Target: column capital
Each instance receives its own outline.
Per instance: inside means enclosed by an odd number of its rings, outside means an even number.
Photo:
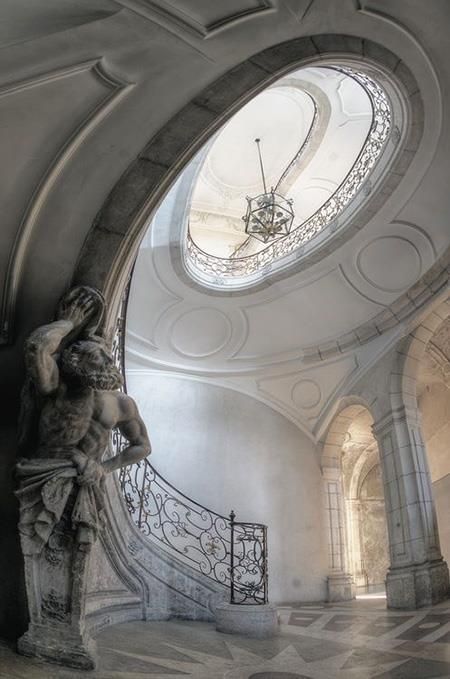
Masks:
[[[381,417],[380,419],[373,423],[372,428],[374,435],[377,439],[385,433],[399,424],[404,424],[406,421],[419,427],[421,423],[421,417],[420,412],[416,409],[412,409],[402,405],[401,407],[391,410]]]

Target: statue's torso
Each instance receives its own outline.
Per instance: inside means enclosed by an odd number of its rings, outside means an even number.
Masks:
[[[108,416],[108,409],[104,404],[115,395],[91,389],[86,389],[82,391],[71,391],[62,383],[54,395],[46,397],[42,408],[39,425],[39,441],[37,455],[41,457],[71,458],[74,453],[78,450],[95,459],[100,460],[108,443],[110,428],[115,425]]]

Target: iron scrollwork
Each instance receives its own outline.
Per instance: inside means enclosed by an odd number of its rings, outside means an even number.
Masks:
[[[230,602],[234,604],[266,604],[268,599],[267,585],[268,581],[267,560],[267,527],[262,524],[236,522],[234,511],[230,515],[231,540],[230,569],[231,580],[230,587]]]
[[[209,254],[200,248],[193,240],[188,229],[185,247],[186,262],[191,264],[194,270],[210,282],[222,287],[233,284],[233,279],[251,276],[263,271],[274,262],[296,251],[301,253],[301,248],[327,227],[336,222],[344,210],[367,183],[370,173],[379,159],[392,130],[392,109],[387,95],[374,79],[365,73],[346,67],[332,67],[357,81],[368,95],[372,108],[372,122],[364,144],[353,166],[336,190],[320,208],[304,222],[293,227],[288,235],[274,242],[252,255],[237,256],[238,251],[230,259]]]
[[[227,518],[199,504],[176,489],[155,470],[148,460],[144,459],[136,464],[120,469],[119,482],[130,517],[144,535],[183,562],[230,590],[231,603],[252,604],[267,603],[267,528],[259,524],[235,522],[234,512]],[[125,386],[124,353],[125,325],[128,290],[127,286],[123,300],[113,343],[113,352],[116,362],[124,377],[124,390]],[[118,430],[114,430],[111,439],[111,448],[118,452],[126,443]]]

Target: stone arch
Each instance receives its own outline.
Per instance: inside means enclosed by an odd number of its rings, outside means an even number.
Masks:
[[[369,412],[373,420],[372,404],[368,403],[360,396],[347,396],[340,399],[338,403],[330,423],[318,444],[321,458],[321,467],[339,467],[340,463],[340,453],[345,442],[347,430],[350,424],[358,414],[365,410]]]
[[[361,559],[361,539],[359,522],[356,517],[359,487],[362,479],[379,460],[377,448],[376,455],[377,459],[373,465],[373,455],[368,456],[360,453],[361,444],[364,452],[366,448],[374,449],[377,445],[370,429],[374,420],[371,406],[360,397],[353,396],[342,398],[320,445],[325,509],[327,519],[328,531],[329,572],[328,581],[329,599],[335,601],[353,598],[356,592],[355,585],[367,584],[362,574]],[[351,440],[349,430],[354,422],[367,414],[365,426],[366,432],[363,436],[363,440]],[[350,463],[345,477],[345,460],[343,454],[347,446]]]
[[[385,506],[385,492],[382,486],[381,475],[381,462],[378,445],[372,434],[371,427],[373,420],[368,411],[364,409],[356,418],[360,429],[360,435],[353,440],[344,443],[342,464],[343,472],[343,487],[348,543],[349,570],[354,579],[357,593],[361,594],[369,592],[382,590],[389,564],[387,526]],[[351,424],[349,431],[353,434]],[[377,490],[374,494],[374,484]]]
[[[81,252],[72,282],[94,285],[104,292],[110,307],[110,322],[116,317],[121,292],[124,286],[140,240],[150,217],[181,170],[212,134],[235,112],[262,89],[295,67],[322,58],[351,58],[374,65],[390,75],[402,88],[408,101],[410,112],[410,123],[403,146],[395,161],[386,173],[383,192],[375,191],[367,203],[368,217],[378,209],[399,183],[405,170],[412,160],[421,140],[423,127],[423,106],[416,80],[405,63],[391,51],[369,40],[350,36],[325,34],[291,40],[266,49],[227,72],[197,96],[171,119],[149,142],[129,167],[113,189],[90,229]],[[340,237],[340,242],[352,236],[362,226],[351,223],[349,228]],[[324,254],[325,245],[316,249],[314,262]]]
[[[393,411],[403,407],[412,413],[417,412],[418,408],[416,390],[420,363],[424,356],[428,344],[437,330],[450,316],[450,300],[448,296],[444,301],[440,302],[422,322],[404,339],[397,346],[393,369],[390,378],[390,396],[391,406]],[[448,272],[444,272],[448,281]]]

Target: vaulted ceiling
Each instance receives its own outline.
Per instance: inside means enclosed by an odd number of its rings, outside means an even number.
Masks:
[[[289,40],[318,35],[353,36],[363,59],[381,64],[403,83],[408,102],[407,119],[419,105],[423,127],[410,130],[415,142],[391,177],[377,208],[365,213],[363,223],[320,257],[276,280],[269,277],[260,288],[231,296],[215,294],[190,281],[174,252],[174,223],[168,224],[169,211],[159,215],[139,254],[130,306],[128,368],[142,371],[171,370],[243,391],[278,409],[312,436],[317,435],[331,402],[402,333],[413,314],[434,294],[449,244],[450,96],[450,63],[448,59],[449,4],[444,0],[424,3],[419,0],[251,0],[45,0],[4,0],[0,9],[1,82],[0,87],[0,197],[3,204],[0,261],[3,285],[2,340],[9,347],[33,326],[51,316],[53,304],[74,277],[89,282],[108,279],[114,249],[121,252],[127,227],[116,206],[108,212],[96,234],[95,262],[90,262],[86,241],[107,198],[149,141],[205,88],[255,54]],[[272,78],[276,49],[255,61],[246,85],[250,93],[262,77]],[[119,195],[121,214],[132,215],[146,190],[138,173],[132,190]],[[343,54],[351,41],[322,38],[313,43],[318,63],[339,44]],[[233,85],[216,99],[214,115],[225,112]],[[213,116],[206,104],[196,106],[206,128]],[[363,40],[380,46],[363,55]],[[164,166],[164,154],[150,162]],[[149,156],[141,163],[150,168]],[[192,126],[187,118],[186,135]]]

